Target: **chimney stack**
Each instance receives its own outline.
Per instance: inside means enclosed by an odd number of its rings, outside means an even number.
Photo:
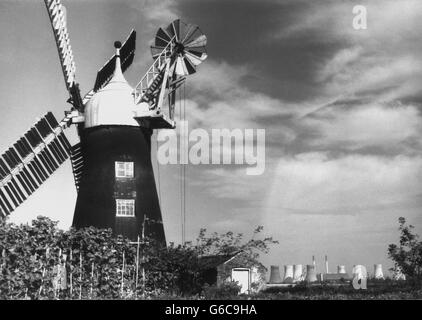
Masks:
[[[271,284],[275,284],[282,283],[282,281],[280,275],[279,266],[272,265],[271,267],[269,283]]]
[[[325,265],[326,273],[328,274],[329,273],[328,264],[328,258],[326,254],[325,256]]]

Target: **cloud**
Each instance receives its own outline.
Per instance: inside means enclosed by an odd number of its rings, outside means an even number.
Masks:
[[[318,56],[318,53],[313,53],[315,72],[310,75],[316,86],[321,86],[320,95],[327,97],[341,95],[366,94],[370,91],[380,91],[374,99],[390,101],[396,99],[401,99],[407,96],[420,95],[419,86],[422,80],[422,64],[420,58],[422,51],[419,31],[422,27],[422,2],[415,0],[394,1],[386,0],[379,1],[364,1],[358,4],[364,5],[367,9],[368,28],[364,30],[355,30],[352,26],[354,1],[315,1],[309,2],[299,1],[297,11],[293,9],[291,23],[287,25],[281,21],[279,31],[269,36],[268,41],[274,41],[274,38],[287,42],[315,43],[326,48],[338,49],[327,55]]]
[[[343,50],[330,59],[317,75],[318,80],[324,81],[325,94],[336,95],[364,95],[373,92],[373,98],[380,100],[388,92],[392,89],[396,90],[401,87],[414,88],[415,92],[407,92],[408,94],[413,93],[417,93],[415,84],[422,80],[422,63],[419,58],[413,57],[408,55],[392,56],[372,55],[362,56],[357,60],[362,49],[351,48]],[[403,95],[390,96],[389,101],[403,97]]]
[[[420,19],[422,15],[422,3],[417,0],[405,0],[399,1],[383,0],[373,1],[365,0],[358,3],[350,0],[345,1],[325,0],[309,1],[304,0],[300,1],[288,2],[287,6],[299,5],[292,13],[292,17],[287,26],[283,24],[277,33],[269,34],[269,39],[275,38],[282,39],[292,39],[306,36],[308,40],[329,43],[335,40],[362,41],[369,40],[388,39],[392,49],[398,49],[396,46],[397,42],[402,42],[414,37],[418,37],[417,27],[422,24]],[[366,30],[355,30],[352,24],[354,16],[353,9],[357,4],[364,5],[367,9],[367,16],[368,26]],[[324,35],[324,37],[312,39],[310,38],[316,34]],[[378,41],[371,41],[374,45]]]
[[[277,142],[277,148],[284,142],[291,141],[296,137],[292,129],[284,125],[282,120],[274,121],[277,117],[288,117],[298,112],[297,105],[283,101],[249,89],[241,83],[252,72],[245,66],[233,66],[223,62],[218,63],[210,59],[199,66],[198,71],[186,84],[186,117],[191,128],[203,128],[207,130],[223,128],[255,129],[262,128],[267,129],[268,143]]]
[[[310,214],[332,214],[337,215],[371,213],[371,211],[388,210],[399,207],[403,210],[412,198],[420,194],[422,171],[421,157],[409,157],[405,156],[383,157],[364,155],[348,155],[336,158],[329,158],[327,154],[323,152],[299,154],[293,157],[280,159],[274,176],[272,188],[268,201],[268,208],[279,208],[279,214],[285,213]]]
[[[144,0],[139,1],[135,0],[133,1],[129,1],[128,4],[130,6],[136,11],[136,15],[138,19],[142,19],[145,26],[150,28],[157,29],[157,27],[163,24],[166,26],[171,22],[179,16],[179,12],[176,1],[172,0],[160,0],[162,1]]]
[[[325,81],[337,75],[341,72],[349,65],[356,61],[361,56],[362,52],[362,47],[356,46],[348,48],[336,52],[334,56],[318,71],[317,78],[320,81]]]
[[[417,140],[422,131],[422,125],[420,119],[420,112],[415,106],[398,104],[392,105],[371,104],[350,107],[342,105],[338,105],[325,108],[303,119],[303,124],[310,130],[317,132],[316,136],[311,137],[308,141],[310,147],[314,147],[325,148],[329,150],[347,150],[352,151],[367,147],[383,148],[385,150],[394,150],[396,154],[406,152],[406,142]]]
[[[130,69],[142,70],[146,71],[153,63],[149,46],[153,44],[157,30],[161,27],[166,28],[169,24],[180,16],[180,12],[177,5],[176,1],[172,0],[162,0],[158,1],[148,0],[131,0],[125,3],[131,11],[129,19],[133,20],[135,24],[137,32],[137,39],[138,44],[135,56],[134,66]],[[140,48],[140,43],[142,46],[142,51]],[[141,79],[135,79],[138,81]]]
[[[201,172],[202,177],[201,182],[201,186],[207,188],[207,190],[213,197],[223,199],[235,199],[249,205],[258,203],[262,205],[261,201],[266,190],[267,189],[261,187],[266,183],[268,177],[267,173],[261,176],[252,176],[246,175],[245,168],[237,166],[232,168],[228,166],[218,167],[210,168]]]

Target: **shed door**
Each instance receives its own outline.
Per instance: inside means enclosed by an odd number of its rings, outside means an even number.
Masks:
[[[250,270],[248,269],[232,269],[232,281],[237,281],[238,283],[241,287],[240,293],[248,293],[250,285]]]

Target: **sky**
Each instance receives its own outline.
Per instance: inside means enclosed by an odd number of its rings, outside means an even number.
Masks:
[[[67,9],[67,23],[77,70],[76,77],[84,94],[93,87],[97,71],[114,52],[113,41],[124,40],[132,28],[137,29],[137,48],[134,63],[124,75],[132,86],[140,79],[152,62],[149,47],[157,29],[166,26],[176,18],[199,25],[208,38],[208,59],[198,67],[198,72],[186,80],[186,116],[190,128],[266,129],[266,170],[261,176],[246,175],[244,165],[188,165],[186,169],[186,239],[194,241],[201,227],[213,232],[235,231],[250,237],[255,226],[263,225],[263,233],[279,241],[262,260],[265,265],[310,264],[313,254],[317,258],[317,270],[322,272],[324,255],[328,255],[331,272],[341,263],[350,271],[354,264],[365,264],[371,273],[374,263],[383,263],[385,273],[392,264],[387,255],[388,244],[398,242],[398,217],[403,216],[421,232],[422,179],[422,146],[419,138],[422,131],[422,57],[422,2],[418,0],[331,1],[327,0],[202,0],[156,1],[139,0],[63,1]],[[0,151],[16,141],[44,112],[52,111],[58,119],[70,108],[49,21],[43,0],[1,0],[0,5],[0,87],[2,116],[0,120]],[[71,225],[76,196],[70,164],[66,162],[43,186],[12,214],[10,221],[27,223],[41,214],[60,221],[60,227],[66,229]],[[157,166],[154,147],[152,154],[167,240],[181,242],[180,169],[178,165]],[[364,5],[367,9],[367,30],[354,30],[352,22],[354,5]],[[73,144],[78,139],[73,127],[65,132]],[[156,148],[156,132],[152,143]]]

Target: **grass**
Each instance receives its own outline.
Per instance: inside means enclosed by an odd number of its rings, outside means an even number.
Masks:
[[[386,280],[369,280],[367,284],[367,289],[356,290],[350,283],[346,283],[339,285],[322,284],[318,285],[314,285],[300,284],[295,287],[287,288],[271,288],[253,295],[248,298],[257,299],[284,300],[288,299],[301,300],[383,300],[422,299],[422,288],[421,284],[407,281],[393,281],[388,279]]]

